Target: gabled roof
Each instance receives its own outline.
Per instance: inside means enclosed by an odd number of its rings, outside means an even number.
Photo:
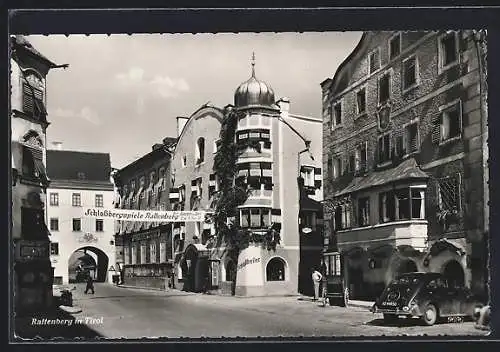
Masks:
[[[395,167],[389,169],[373,172],[373,173],[363,177],[355,177],[346,187],[339,191],[334,193],[332,197],[337,197],[358,191],[383,185],[392,183],[403,180],[416,179],[425,179],[429,178],[428,174],[421,170],[418,166],[414,158],[405,160]]]
[[[12,46],[15,47],[20,48],[33,55],[40,59],[46,63],[51,67],[53,67],[58,66],[42,54],[32,46],[32,45],[24,36],[20,35],[14,35],[16,36],[11,36],[11,38]]]
[[[50,180],[58,180],[83,181],[90,182],[95,181],[101,183],[110,183],[111,164],[109,153],[80,152],[76,151],[58,150],[47,150],[47,173]]]

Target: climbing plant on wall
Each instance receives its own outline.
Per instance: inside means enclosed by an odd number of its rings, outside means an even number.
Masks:
[[[245,181],[235,182],[237,170],[237,161],[240,154],[250,147],[260,152],[260,143],[255,141],[241,141],[238,143],[235,138],[239,115],[239,112],[229,106],[225,111],[220,133],[220,142],[214,160],[214,164],[213,168],[219,183],[219,190],[214,197],[214,212],[213,219],[217,235],[217,243],[226,242],[229,253],[236,260],[240,251],[245,248],[251,243],[262,243],[268,250],[275,249],[280,240],[279,232],[273,226],[269,227],[264,235],[258,235],[247,230],[239,227],[238,220],[238,206],[244,204],[252,190]]]

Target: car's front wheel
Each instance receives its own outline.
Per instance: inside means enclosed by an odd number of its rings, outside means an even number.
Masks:
[[[438,310],[434,304],[429,304],[425,307],[424,311],[423,318],[424,323],[428,326],[430,326],[434,325],[437,321],[439,316],[438,314]]]

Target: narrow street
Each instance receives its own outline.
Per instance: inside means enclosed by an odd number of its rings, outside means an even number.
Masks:
[[[291,297],[239,298],[188,293],[174,290],[167,292],[118,287],[107,284],[97,284],[95,295],[83,294],[84,284],[77,284],[74,294],[74,305],[82,308],[82,312],[74,315],[78,319],[82,319],[90,329],[107,338],[177,337],[266,337],[331,336],[432,335],[485,335],[483,331],[476,330],[471,322],[449,324],[445,323],[430,327],[422,326],[418,320],[402,320],[398,326],[385,324],[380,315],[374,315],[363,308],[322,307],[319,303]]]

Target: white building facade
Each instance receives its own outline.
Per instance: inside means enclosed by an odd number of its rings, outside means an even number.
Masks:
[[[47,170],[52,183],[47,191],[46,222],[51,232],[50,255],[51,262],[54,269],[54,284],[65,284],[77,280],[78,270],[87,269],[92,273],[96,281],[105,282],[111,282],[116,267],[115,258],[114,233],[114,220],[84,217],[84,209],[89,208],[112,208],[114,199],[114,187],[108,172],[108,179],[104,179],[110,155],[99,153],[82,153],[69,151],[47,150]],[[93,171],[102,167],[106,170],[98,175]],[[69,158],[73,158],[80,163],[67,162]],[[71,174],[75,176],[72,180]]]

